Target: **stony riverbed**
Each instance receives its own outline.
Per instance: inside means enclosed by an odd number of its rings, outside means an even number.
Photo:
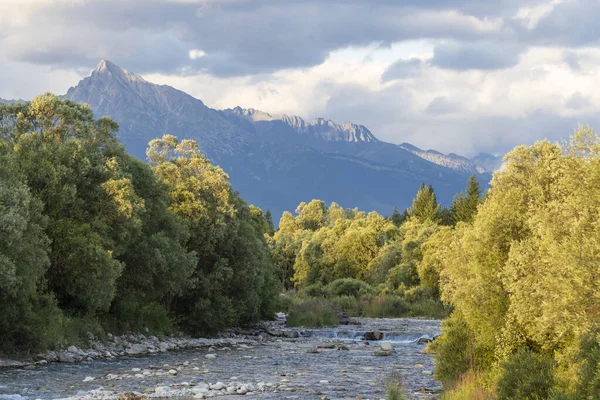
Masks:
[[[76,399],[115,399],[125,392],[134,392],[149,398],[180,398],[184,399],[218,397],[225,399],[238,398],[242,395],[263,399],[342,399],[347,398],[378,399],[386,397],[385,385],[389,379],[400,377],[409,398],[418,399],[436,398],[441,386],[432,378],[433,362],[430,356],[424,353],[425,344],[418,343],[420,338],[432,338],[440,333],[440,321],[415,319],[358,319],[359,325],[348,325],[335,328],[304,330],[291,330],[271,325],[272,333],[284,336],[254,335],[242,332],[227,338],[199,340],[186,349],[137,355],[124,355],[112,360],[97,360],[74,363],[56,363],[0,370],[0,400],[51,399],[69,398]],[[379,341],[365,341],[365,332],[381,331],[383,338]]]

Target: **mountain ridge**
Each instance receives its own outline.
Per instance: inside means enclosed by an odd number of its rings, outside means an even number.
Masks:
[[[279,215],[285,210],[293,210],[300,202],[318,198],[330,203],[334,201],[345,207],[373,210],[389,215],[395,205],[401,208],[409,207],[416,192],[422,183],[433,184],[441,202],[448,205],[455,194],[463,190],[470,173],[439,165],[397,145],[380,141],[366,127],[348,122],[339,124],[321,117],[309,122],[297,116],[276,116],[254,109],[235,108],[224,110],[215,110],[205,105],[201,100],[173,87],[151,83],[140,76],[103,60],[90,75],[68,90],[62,98],[88,104],[97,117],[107,116],[119,123],[118,137],[130,153],[144,160],[148,141],[167,133],[173,134],[181,139],[195,139],[203,153],[214,163],[220,166],[229,174],[232,185],[248,202]],[[484,184],[490,179],[489,174],[478,174]]]

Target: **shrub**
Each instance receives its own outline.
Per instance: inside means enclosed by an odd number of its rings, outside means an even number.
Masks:
[[[498,399],[503,400],[544,400],[549,398],[554,381],[553,376],[553,360],[551,357],[529,351],[521,351],[512,355],[505,361],[501,365],[501,373],[497,385],[497,391]]]
[[[402,384],[401,380],[398,378],[394,378],[388,382],[387,387],[388,396],[388,400],[404,400],[405,398],[404,390]]]
[[[318,282],[317,283],[310,285],[305,288],[301,290],[300,295],[308,297],[322,298],[327,297],[328,293],[325,287],[322,283]]]
[[[435,378],[441,382],[446,388],[454,386],[464,374],[473,367],[472,349],[470,348],[471,336],[467,325],[464,320],[455,313],[442,323],[443,331],[442,335],[430,345],[430,349],[436,354],[435,361],[436,361]]]
[[[600,398],[600,355],[599,328],[596,328],[582,339],[580,349],[579,360],[582,362],[580,372],[579,380],[576,392],[577,398],[584,399],[596,399]]]
[[[359,299],[367,299],[372,298],[375,294],[375,289],[367,283],[357,279],[347,278],[342,279],[338,279],[330,283],[326,288],[329,295],[333,297],[336,296],[352,296]]]
[[[450,308],[445,306],[439,299],[423,299],[413,303],[409,303],[410,310],[409,315],[412,316],[428,317],[433,318],[444,318],[448,316],[451,310]]]
[[[365,317],[384,318],[400,317],[406,314],[409,309],[409,305],[401,298],[393,296],[381,296],[369,301],[361,303]]]
[[[361,312],[360,305],[356,298],[352,296],[339,296],[333,298],[330,300],[332,307],[336,310],[352,315],[359,315]]]
[[[442,398],[444,400],[489,400],[496,399],[496,395],[485,387],[482,377],[471,372],[462,375],[456,386],[451,390],[445,392]]]
[[[309,300],[304,302],[293,304],[291,305],[286,324],[291,327],[307,327],[309,328],[327,326],[335,326],[339,325],[339,321],[335,314],[329,305],[323,303],[315,300]]]

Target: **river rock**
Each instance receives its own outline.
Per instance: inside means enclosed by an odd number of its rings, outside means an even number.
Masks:
[[[221,390],[226,387],[225,386],[224,383],[220,382],[218,382],[210,386],[210,389],[213,390]]]
[[[137,355],[145,353],[147,350],[147,349],[144,345],[138,344],[133,344],[133,345],[125,350],[126,354],[131,355]]]
[[[384,351],[393,351],[394,349],[392,343],[388,342],[381,342],[380,345],[380,349]]]
[[[96,379],[90,376],[87,376],[87,377],[83,379],[83,381],[84,383],[91,382],[95,380]]]
[[[383,334],[381,331],[375,330],[377,331],[371,331],[365,332],[364,337],[365,340],[374,341],[378,341],[382,339],[383,339]]]
[[[377,349],[374,353],[375,356],[390,356],[392,355],[392,351],[378,350]]]
[[[283,336],[283,332],[281,330],[277,329],[270,328],[266,331],[270,336],[279,337]]]
[[[424,344],[432,342],[432,339],[431,339],[427,337],[422,337],[417,340],[417,343]]]
[[[214,359],[216,358],[216,354],[210,353],[208,354],[207,355],[206,353],[205,358],[210,359]]]
[[[75,361],[75,356],[71,353],[62,351],[57,353],[57,358],[59,362],[64,363],[70,363]]]
[[[290,338],[299,338],[299,336],[300,336],[298,331],[287,331],[284,333],[285,337]]]

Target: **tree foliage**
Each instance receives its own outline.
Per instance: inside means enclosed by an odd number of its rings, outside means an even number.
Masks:
[[[117,124],[108,118],[95,119],[88,106],[78,104],[47,94],[26,103],[0,105],[0,222],[0,339],[8,348],[43,348],[55,344],[63,338],[71,320],[97,321],[112,329],[137,329],[148,327],[165,331],[171,328],[170,317],[195,333],[211,331],[231,324],[251,321],[270,314],[278,288],[264,236],[269,227],[260,210],[249,207],[231,188],[227,175],[202,155],[194,141],[180,141],[168,135],[151,143],[148,153],[151,167],[128,155],[116,139]]]
[[[424,259],[439,274],[442,298],[452,304],[464,322],[478,357],[482,362],[475,368],[492,375],[497,366],[527,363],[533,368],[535,356],[512,356],[527,350],[539,355],[553,354],[556,365],[553,372],[558,390],[574,392],[579,373],[586,373],[577,357],[577,349],[598,321],[599,288],[600,242],[600,138],[587,128],[580,128],[569,143],[561,145],[543,141],[529,147],[520,146],[507,155],[505,168],[494,175],[491,188],[471,223],[459,222],[454,230],[443,230],[432,236],[430,243],[424,246]],[[452,334],[449,330],[438,346],[451,341]],[[522,387],[507,398],[522,398]],[[536,386],[538,381],[533,380],[526,384]],[[476,190],[471,190],[472,198],[475,199]],[[443,360],[439,360],[441,368],[445,368]]]

